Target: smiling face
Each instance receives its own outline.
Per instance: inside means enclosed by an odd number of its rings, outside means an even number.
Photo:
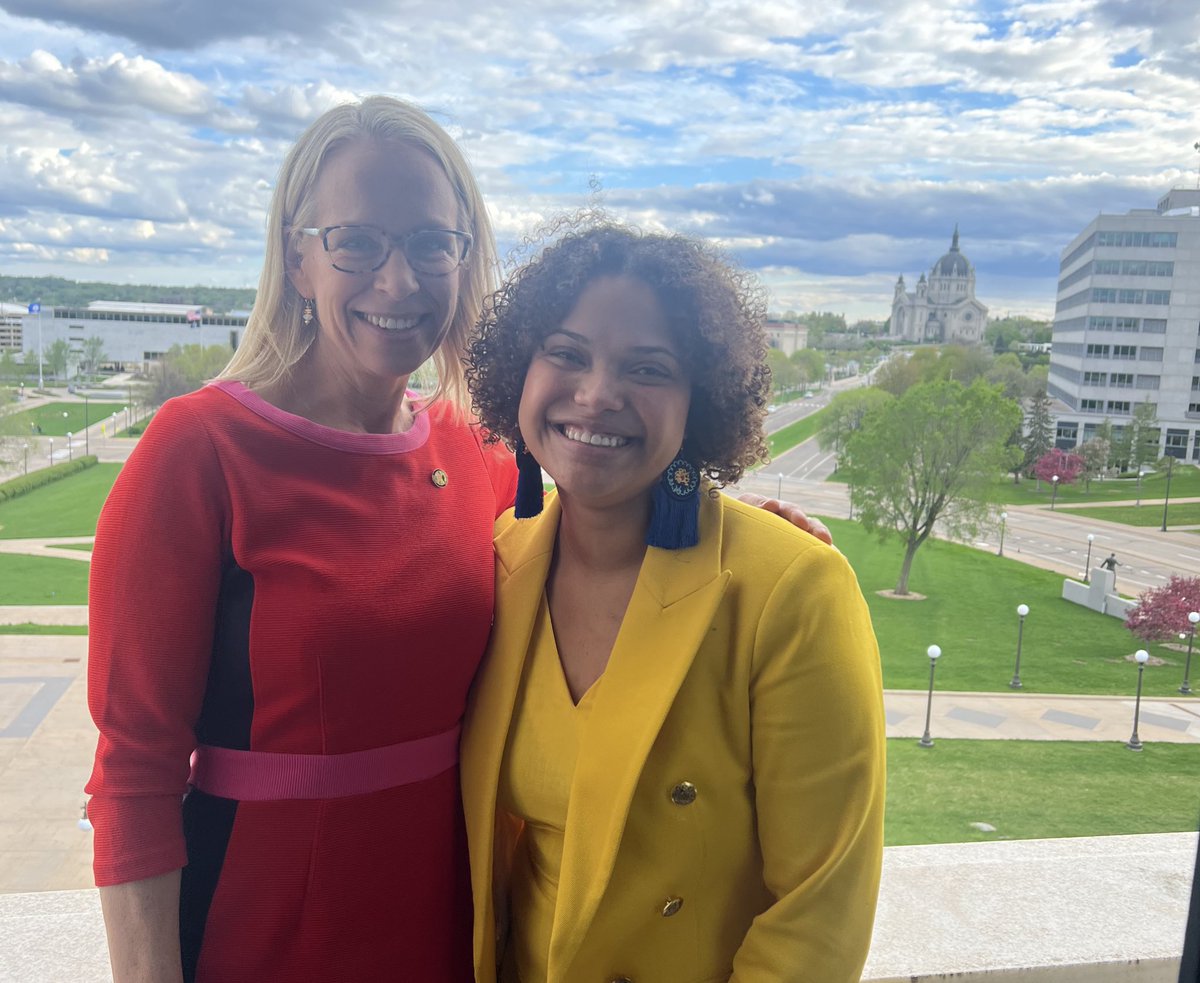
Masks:
[[[639,503],[648,508],[650,489],[682,447],[691,391],[677,344],[670,335],[665,314],[652,289],[635,277],[602,277],[589,283],[560,327],[546,336],[534,353],[525,378],[518,415],[521,434],[531,453],[558,485],[564,501],[604,509]]]
[[[381,268],[371,273],[352,274],[335,270],[319,238],[304,237],[298,245],[288,276],[301,295],[314,300],[318,324],[317,339],[309,354],[318,377],[350,392],[405,387],[409,375],[432,355],[445,337],[457,304],[460,268],[444,276],[418,274],[409,266],[402,249],[396,247]],[[396,238],[421,229],[460,229],[460,210],[451,184],[435,158],[421,148],[401,142],[361,140],[339,149],[324,163],[314,189],[312,226],[370,224]]]

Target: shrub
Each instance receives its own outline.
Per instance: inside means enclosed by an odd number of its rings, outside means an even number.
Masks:
[[[1147,642],[1170,640],[1180,633],[1188,633],[1192,627],[1187,617],[1189,612],[1200,611],[1200,577],[1187,578],[1173,575],[1165,586],[1148,590],[1140,595],[1136,606],[1130,611],[1125,624],[1135,635]]]
[[[72,461],[55,465],[0,483],[0,501],[7,501],[61,479],[80,472],[97,464],[99,459],[94,455],[85,455],[76,458]]]

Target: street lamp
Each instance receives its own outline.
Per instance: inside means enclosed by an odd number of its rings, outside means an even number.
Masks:
[[[1013,677],[1009,684],[1010,688],[1017,689],[1023,688],[1019,675],[1022,645],[1024,621],[1029,612],[1029,607],[1023,603],[1017,606],[1016,611],[1019,617],[1018,637],[1016,651],[1016,659]]]
[[[779,472],[778,477],[778,481],[777,498],[782,498],[782,488],[783,474]]]
[[[1087,549],[1087,557],[1085,561],[1084,580],[1085,583],[1090,583],[1090,559],[1093,543],[1095,538],[1094,534],[1089,533],[1087,537],[1088,548]]]
[[[1007,511],[999,513],[1001,522],[1000,527],[1000,538],[999,547],[997,555],[1001,557],[1003,556],[1004,539],[1007,516]]]
[[[1162,532],[1167,532],[1167,519],[1171,478],[1172,474],[1174,457],[1168,456],[1168,471],[1165,488],[1163,512],[1161,527]]]
[[[1190,673],[1190,664],[1197,627],[1200,622],[1200,613],[1193,611],[1188,614],[1187,618],[1190,623],[1190,630],[1188,636],[1188,644],[1183,683],[1179,689],[1179,692],[1186,695],[1192,692],[1189,681]]]
[[[1143,467],[1139,466],[1137,477],[1137,495],[1135,507],[1140,507],[1142,480],[1147,473],[1147,472]]]
[[[1129,749],[1135,751],[1141,751],[1143,746],[1138,735],[1138,722],[1140,710],[1140,702],[1144,669],[1150,654],[1145,650],[1138,650],[1135,654],[1135,659],[1138,665],[1138,675],[1132,735],[1125,745]]]
[[[69,462],[73,461],[73,433],[69,431],[67,432],[68,446],[69,458]]]
[[[54,444],[53,436],[49,440],[49,460],[52,466],[53,462],[54,454],[53,448]]]
[[[1052,501],[1051,506],[1052,512],[1055,508],[1058,484],[1060,479],[1056,473],[1051,479],[1053,488],[1052,495]]]
[[[926,718],[923,736],[918,742],[920,747],[929,748],[935,746],[930,734],[931,711],[934,680],[934,672],[937,660],[941,654],[941,648],[936,644],[928,647],[927,654],[930,660],[930,671]]]
[[[85,454],[90,454],[90,443],[88,430],[90,421],[89,418],[89,410],[88,395],[83,392],[82,396],[85,406],[85,425],[84,429],[85,439]]]
[[[29,443],[26,441],[23,446],[24,454],[24,466],[23,470],[26,477],[28,474],[28,461]]]

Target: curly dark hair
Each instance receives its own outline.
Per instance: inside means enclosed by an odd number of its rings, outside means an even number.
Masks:
[[[466,354],[466,380],[476,413],[493,440],[502,439],[512,448],[519,436],[518,412],[525,376],[534,353],[545,337],[561,326],[590,282],[601,277],[632,276],[650,287],[661,304],[692,388],[683,450],[687,458],[716,485],[738,481],[745,469],[768,458],[762,427],[771,379],[766,361],[765,302],[755,280],[746,272],[733,268],[712,246],[684,236],[641,232],[609,221],[572,229],[511,276],[485,307],[479,329]]]

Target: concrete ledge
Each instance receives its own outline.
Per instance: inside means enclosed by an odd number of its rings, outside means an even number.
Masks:
[[[863,978],[864,983],[932,983],[951,979],[956,983],[1176,983],[1197,845],[1196,833],[897,847],[885,850],[883,883],[873,945]],[[111,983],[98,895],[90,890],[0,896],[0,983],[36,983],[69,980],[73,983]]]
[[[1002,979],[1048,983],[1176,983],[1198,841],[1195,833],[1180,833],[887,848],[873,945],[863,979],[872,983],[921,983],[952,978],[958,983],[993,983]]]

